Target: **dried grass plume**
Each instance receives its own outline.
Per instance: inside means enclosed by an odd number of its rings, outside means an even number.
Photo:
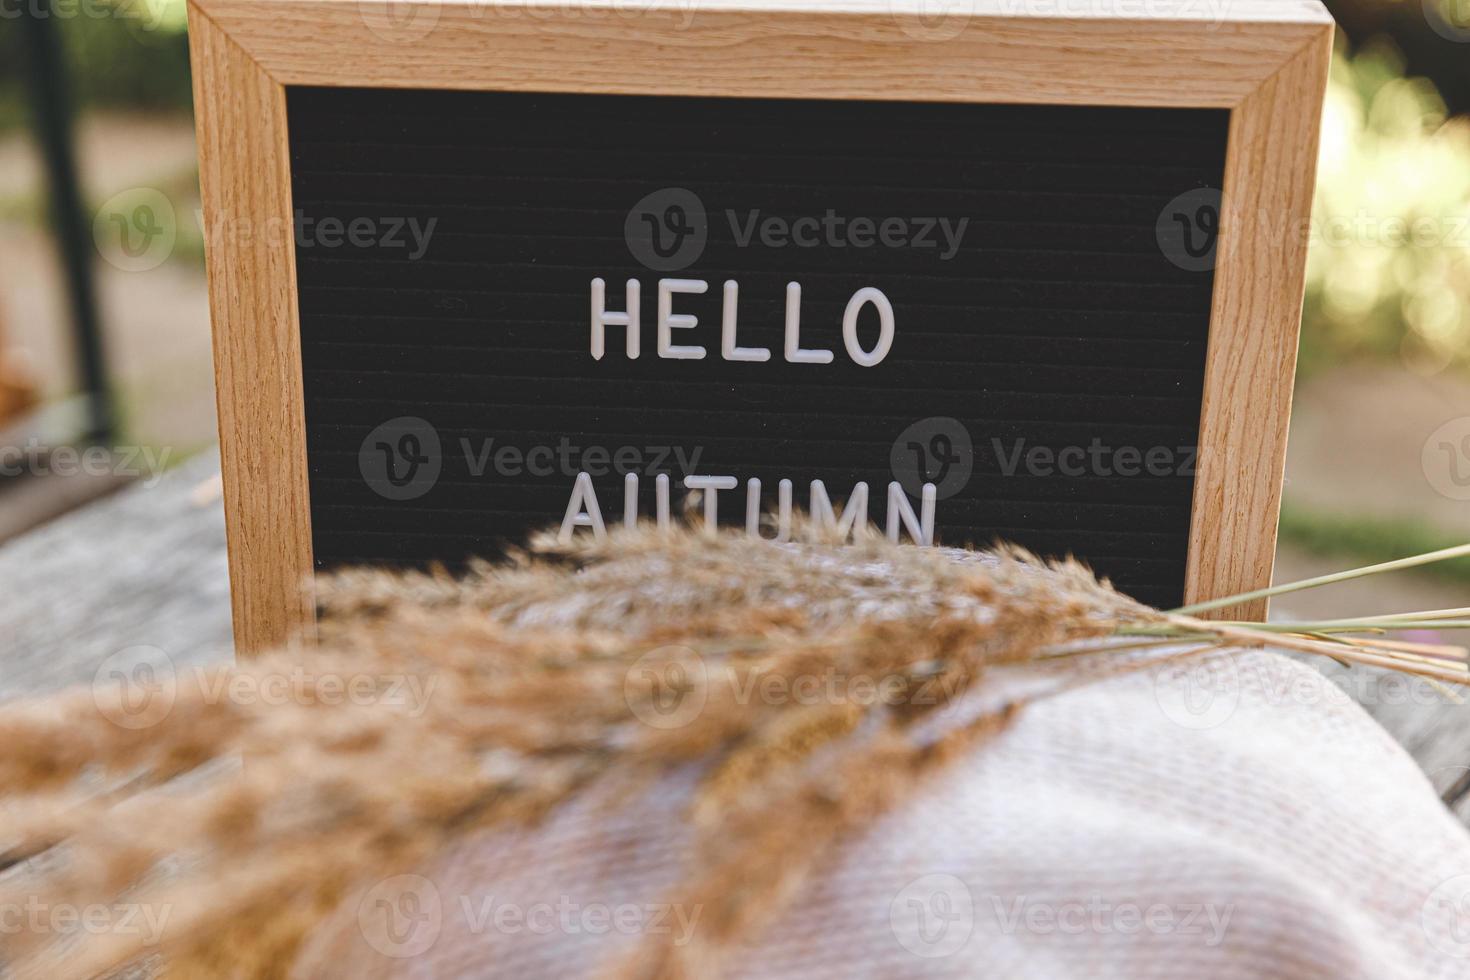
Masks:
[[[8,940],[4,957],[19,977],[91,977],[132,964],[166,963],[171,977],[287,977],[307,933],[365,881],[412,870],[457,840],[488,828],[533,825],[571,798],[595,790],[630,794],[677,767],[698,766],[699,788],[685,818],[694,832],[674,901],[705,908],[694,942],[677,948],[651,937],[632,959],[606,964],[607,976],[630,978],[713,977],[724,952],[778,914],[836,842],[860,829],[1006,724],[1022,702],[1004,700],[947,725],[934,722],[998,668],[1076,661],[1077,644],[1162,620],[1071,563],[1044,564],[1015,551],[976,555],[896,546],[872,535],[839,547],[807,529],[797,544],[647,528],[562,547],[547,538],[509,564],[475,566],[467,576],[352,571],[320,583],[320,642],[235,667],[168,678],[169,710],[140,728],[117,725],[120,693],[86,690],[4,709],[0,719],[0,902],[126,903],[170,911],[158,935],[70,935],[32,929]],[[759,683],[870,677],[882,696],[766,701],[748,695]]]

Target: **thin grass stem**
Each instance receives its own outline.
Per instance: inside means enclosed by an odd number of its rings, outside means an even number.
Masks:
[[[1380,573],[1416,567],[1470,555],[1470,543],[1377,564],[1324,575],[1180,607],[1168,612],[1178,615],[1190,615],[1225,608],[1252,601],[1356,579]]]

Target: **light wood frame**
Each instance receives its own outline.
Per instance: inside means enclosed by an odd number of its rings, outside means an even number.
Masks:
[[[1228,108],[1231,113],[1201,426],[1185,593],[1190,602],[1265,587],[1271,579],[1303,287],[1307,224],[1315,172],[1319,116],[1332,45],[1332,21],[1317,0],[968,0],[954,0],[946,18],[927,17],[923,0],[190,0],[190,30],[218,392],[219,419],[237,651],[248,656],[312,629],[312,556],[285,94],[288,85]],[[1264,601],[1218,614],[1263,618]]]

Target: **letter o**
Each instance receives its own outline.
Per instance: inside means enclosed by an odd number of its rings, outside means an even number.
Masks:
[[[882,291],[874,287],[864,287],[853,294],[846,308],[843,319],[843,337],[846,350],[852,360],[860,366],[872,367],[884,360],[892,346],[895,329],[893,307]],[[862,307],[871,302],[878,312],[880,320],[880,336],[876,346],[871,352],[862,350],[857,337],[857,319]]]

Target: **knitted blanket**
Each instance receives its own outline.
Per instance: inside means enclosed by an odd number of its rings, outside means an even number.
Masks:
[[[1037,702],[1001,734],[838,850],[772,925],[726,964],[726,975],[743,978],[1005,978],[1009,980],[1173,980],[1180,977],[1363,980],[1470,977],[1470,836],[1450,817],[1413,761],[1346,695],[1314,669],[1270,652],[1253,651],[1104,680]],[[579,801],[531,832],[486,834],[414,873],[375,882],[348,901],[307,948],[296,976],[508,978],[592,976],[631,954],[640,940],[663,931],[677,943],[697,930],[703,910],[667,902],[687,835],[680,820],[694,780],[688,774],[669,777],[631,802]]]

